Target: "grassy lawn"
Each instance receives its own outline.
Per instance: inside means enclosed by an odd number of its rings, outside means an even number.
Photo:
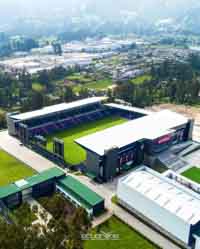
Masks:
[[[143,84],[145,80],[146,81],[151,80],[151,76],[149,75],[144,75],[137,77],[131,80],[131,83],[136,84],[136,85]]]
[[[89,83],[85,85],[84,86],[88,88],[93,89],[99,90],[108,88],[109,86],[113,85],[113,83],[111,79],[107,79],[103,80],[99,80],[95,82]]]
[[[40,92],[44,90],[45,88],[42,84],[38,83],[33,83],[32,85],[32,89],[36,91],[39,91]]]
[[[193,167],[188,170],[182,173],[182,175],[188,178],[189,179],[194,181],[195,182],[200,183],[200,168],[194,167]]]
[[[81,83],[86,83],[91,81],[91,78],[88,77],[79,73],[74,73],[76,74],[71,75],[65,78],[71,81],[77,81]]]
[[[107,89],[109,87],[113,85],[113,83],[111,79],[103,79],[105,80],[100,80],[93,82],[87,83],[82,85],[80,84],[75,86],[74,89],[75,92],[80,92],[81,88],[82,87],[89,88],[87,89],[100,90]]]
[[[5,152],[1,150],[0,151],[0,161],[1,159],[0,168],[0,187],[8,184],[21,179],[24,178],[31,176],[36,173],[35,172],[35,171],[21,162],[16,159]]]
[[[113,217],[92,231],[94,234],[103,232],[108,233],[116,234],[119,235],[119,240],[89,240],[85,242],[84,249],[100,249],[104,248],[115,249],[156,249],[160,248],[158,247],[149,241],[141,235],[119,220],[115,217]]]
[[[74,140],[79,138],[111,127],[120,124],[124,123],[127,120],[118,116],[111,116],[94,122],[86,123],[68,130],[54,134],[51,136],[47,137],[47,148],[52,151],[53,149],[53,145],[52,141],[53,137],[56,137],[64,140],[65,146],[65,160],[69,163],[73,165],[78,164],[82,162],[86,159],[86,154],[85,150],[75,143]]]

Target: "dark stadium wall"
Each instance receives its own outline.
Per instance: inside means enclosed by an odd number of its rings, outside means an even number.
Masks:
[[[104,169],[104,175],[103,180],[106,181],[112,180],[116,175],[117,171],[116,169],[119,168],[119,162],[118,158],[119,152],[119,148],[114,148],[109,150],[105,152]]]
[[[92,152],[87,150],[87,156],[85,164],[86,166],[86,170],[91,173],[92,173],[98,177],[100,174],[100,168],[99,166],[100,162],[99,158],[100,159],[98,155]]]

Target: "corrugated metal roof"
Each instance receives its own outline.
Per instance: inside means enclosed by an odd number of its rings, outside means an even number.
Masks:
[[[46,170],[39,174],[29,177],[24,180],[23,179],[24,184],[18,184],[23,181],[22,180],[15,183],[10,184],[4,187],[0,187],[0,199],[4,198],[10,195],[14,194],[28,188],[34,187],[33,186],[41,183],[52,179],[54,178],[58,178],[66,175],[65,174],[61,169],[60,169],[56,167],[53,168]]]
[[[141,108],[130,106],[123,105],[114,103],[108,103],[110,104],[106,104],[104,105],[112,108],[116,108],[116,109],[128,111],[133,112],[140,113],[145,115],[149,115],[153,113],[152,111],[146,110]]]
[[[131,189],[138,192],[143,195],[151,201],[153,202],[177,216],[186,222],[190,224],[195,224],[200,221],[200,196],[191,190],[187,188],[181,184],[169,178],[158,173],[153,171],[146,167],[137,170],[133,172],[127,176],[121,179],[120,181]]]
[[[13,119],[20,120],[27,120],[33,118],[41,117],[47,115],[53,114],[54,113],[72,109],[76,108],[90,104],[97,103],[102,101],[106,99],[105,97],[90,97],[92,98],[88,98],[81,100],[76,101],[69,103],[63,103],[46,107],[42,108],[42,109],[30,112],[19,114],[11,116]]]
[[[10,184],[4,187],[0,187],[0,199],[2,199],[13,194],[20,192],[20,188],[19,188],[14,184]]]
[[[54,178],[58,178],[61,177],[65,175],[64,171],[63,171],[60,169],[56,167],[49,169],[44,171],[39,174],[29,177],[25,179],[28,183],[28,184],[23,186],[22,188],[27,188],[28,186],[32,187],[33,186],[52,179]]]
[[[90,150],[100,155],[104,155],[105,151],[110,149],[114,147],[122,148],[125,146],[144,139],[148,139],[153,140],[168,134],[171,133],[173,128],[178,127],[187,123],[188,119],[182,115],[176,113],[168,110],[164,110],[156,113],[150,114],[150,115],[133,120],[120,125],[115,126],[111,128],[83,137],[76,140],[77,143],[85,148]]]
[[[94,206],[99,203],[103,201],[103,198],[96,193],[80,182],[71,176],[70,177],[69,175],[64,178],[60,179],[58,182],[59,186],[64,187],[64,190],[69,192],[77,198],[87,206],[93,207]]]

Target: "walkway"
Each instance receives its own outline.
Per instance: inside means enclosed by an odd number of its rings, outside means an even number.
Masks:
[[[20,142],[16,138],[9,136],[7,131],[4,131],[0,132],[0,148],[1,148],[19,160],[23,162],[38,172],[41,172],[45,170],[56,166],[54,164],[40,155],[24,146],[20,145]]]

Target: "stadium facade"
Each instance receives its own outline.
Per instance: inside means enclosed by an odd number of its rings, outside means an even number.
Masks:
[[[21,114],[12,113],[7,115],[8,131],[10,135],[18,137],[23,144],[28,145],[36,138],[43,144],[41,137],[60,131],[66,130],[87,122],[88,123],[113,115],[117,115],[127,119],[125,123],[93,134],[88,136],[79,138],[75,142],[87,151],[87,158],[85,162],[86,171],[101,181],[108,181],[115,177],[116,175],[129,168],[142,163],[152,166],[159,154],[167,150],[174,145],[180,144],[192,139],[193,120],[188,119],[181,115],[167,110],[155,113],[138,108],[111,103],[105,103],[106,97],[92,97],[92,98],[46,107],[40,110]],[[53,159],[57,156],[45,151],[43,155],[49,154],[48,158]],[[44,149],[40,147],[40,151]]]
[[[193,120],[190,120],[181,115],[168,110],[164,110],[156,113],[152,113],[125,123],[76,140],[79,145],[86,149],[87,153],[87,158],[86,165],[88,170],[99,176],[104,181],[110,180],[123,170],[131,165],[138,165],[144,163],[152,167],[156,162],[158,155],[168,150],[173,146],[180,144],[192,139],[193,124]],[[111,107],[122,108],[122,107],[112,104]]]
[[[123,207],[131,212],[136,216],[152,227],[156,230],[182,246],[188,248],[200,249],[200,199],[199,195],[200,191],[200,185],[193,182],[184,177],[178,175],[172,171],[167,171],[166,175],[160,174],[145,166],[138,169],[126,176],[121,178],[118,183],[117,192],[118,201]]]

